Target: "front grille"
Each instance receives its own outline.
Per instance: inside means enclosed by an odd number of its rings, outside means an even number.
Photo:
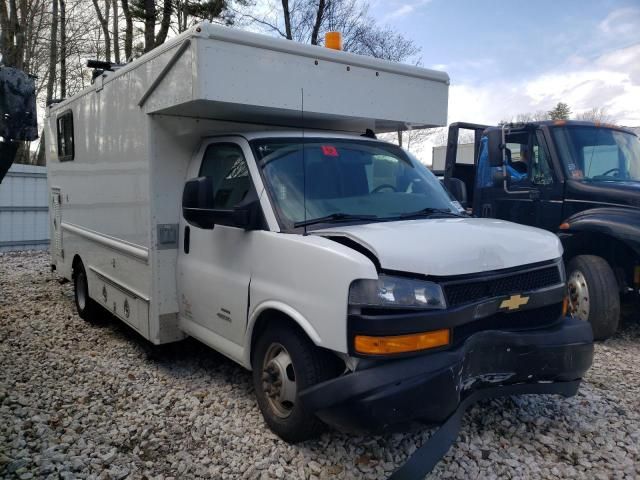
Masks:
[[[512,331],[538,329],[552,325],[559,320],[562,314],[562,303],[544,306],[534,309],[524,310],[512,313],[498,313],[482,319],[475,320],[453,328],[452,344],[458,344],[477,332],[488,330],[503,330]]]
[[[561,276],[557,264],[549,267],[490,278],[479,280],[470,280],[466,282],[459,282],[443,285],[449,308],[480,300],[536,290],[555,285],[561,284]]]

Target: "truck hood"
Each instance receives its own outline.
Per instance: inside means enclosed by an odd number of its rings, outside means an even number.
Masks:
[[[566,200],[577,200],[592,203],[594,208],[599,205],[603,206],[618,205],[628,207],[640,208],[640,182],[634,181],[597,181],[592,182],[568,180]]]
[[[345,237],[361,245],[375,255],[383,269],[426,275],[445,276],[468,274],[510,268],[560,258],[563,251],[560,241],[554,234],[538,229],[500,220],[479,218],[447,218],[443,219],[426,219],[373,223],[361,225],[337,226],[311,232],[312,234],[337,239]]]

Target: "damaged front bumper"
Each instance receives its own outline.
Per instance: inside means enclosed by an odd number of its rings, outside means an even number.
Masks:
[[[377,363],[367,368],[318,384],[301,392],[300,397],[307,408],[313,411],[326,423],[340,430],[361,432],[384,429],[388,426],[416,421],[440,423],[447,419],[466,398],[481,392],[481,398],[497,397],[517,393],[554,393],[570,396],[576,393],[581,378],[591,365],[593,356],[592,332],[589,323],[570,318],[562,318],[551,326],[542,329],[522,331],[487,330],[473,334],[455,349],[425,354],[420,356]]]

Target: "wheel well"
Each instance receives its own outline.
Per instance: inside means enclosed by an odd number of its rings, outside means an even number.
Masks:
[[[256,320],[252,331],[251,344],[251,363],[253,363],[254,348],[256,341],[259,337],[266,329],[268,325],[283,324],[290,328],[296,329],[300,333],[306,337],[309,338],[302,328],[291,317],[280,311],[273,309],[267,309],[260,313]]]
[[[565,262],[569,262],[574,257],[580,255],[593,255],[598,256],[606,260],[614,272],[617,281],[621,291],[625,291],[627,287],[633,285],[634,266],[640,264],[640,258],[631,248],[621,241],[613,237],[604,234],[592,232],[580,232],[562,240],[565,251]]]
[[[77,269],[81,266],[83,267],[83,263],[79,255],[77,254],[76,254],[73,259],[72,264],[72,279],[75,278],[76,273]]]
[[[288,315],[278,310],[272,309],[267,309],[261,312],[256,320],[252,331],[250,347],[250,361],[253,366],[253,358],[255,350],[255,344],[260,335],[270,326],[279,325],[283,325],[287,328],[293,329],[303,336],[308,339],[311,344],[315,344],[300,325]],[[329,350],[319,347],[315,347],[327,352],[331,352],[333,357],[338,361],[344,363],[342,359]]]

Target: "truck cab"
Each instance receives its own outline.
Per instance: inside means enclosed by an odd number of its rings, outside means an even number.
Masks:
[[[567,270],[571,314],[592,324],[595,338],[603,339],[613,334],[618,326],[622,302],[636,300],[640,287],[640,142],[634,132],[613,125],[561,120],[506,125],[497,127],[460,123],[451,125],[445,167],[445,182],[466,204],[475,216],[502,219],[537,227],[556,233],[562,241]],[[457,137],[460,129],[472,129],[476,134],[474,164],[466,164],[457,161]]]

